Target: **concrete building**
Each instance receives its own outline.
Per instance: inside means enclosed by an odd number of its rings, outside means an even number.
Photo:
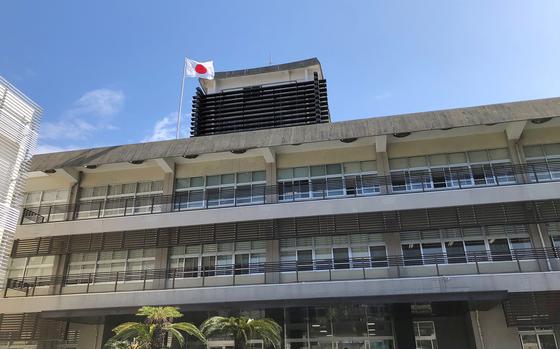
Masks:
[[[216,74],[216,81],[203,81],[193,104],[198,124],[193,126],[194,138],[44,154],[33,157],[5,291],[1,300],[0,337],[8,349],[31,346],[100,349],[116,324],[129,320],[140,305],[177,305],[185,314],[185,321],[199,323],[211,315],[244,314],[274,318],[283,327],[283,348],[362,348],[545,349],[558,348],[560,316],[560,182],[560,98],[554,98],[331,123],[325,100],[326,86],[319,62],[315,59],[282,65]],[[232,342],[225,339],[209,341],[210,348],[231,348]],[[316,93],[302,97],[300,89],[312,82]],[[187,347],[199,349],[203,345],[190,339]],[[255,339],[252,347],[261,348],[262,343]]]
[[[7,81],[0,76],[0,290],[6,278],[6,271],[9,254],[13,241],[20,210],[22,191],[28,167],[31,161],[31,155],[36,145],[38,124],[42,111],[36,104],[24,95]]]

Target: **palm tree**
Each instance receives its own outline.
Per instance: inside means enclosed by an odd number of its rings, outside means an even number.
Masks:
[[[145,322],[127,322],[119,325],[112,330],[116,334],[104,345],[108,348],[112,347],[118,342],[132,340],[136,348],[141,349],[158,349],[165,348],[165,340],[167,336],[172,335],[183,347],[185,340],[181,331],[195,337],[204,342],[206,341],[204,336],[195,325],[185,322],[173,323],[174,319],[179,318],[183,316],[176,307],[158,307],[144,306],[139,309],[136,315],[146,317]]]
[[[215,316],[205,321],[201,326],[202,333],[208,338],[214,334],[228,335],[232,336],[234,340],[236,349],[241,349],[246,347],[249,340],[258,338],[262,339],[265,345],[269,344],[276,348],[280,347],[281,339],[281,327],[274,320],[266,318],[260,319],[252,319],[244,316],[236,317],[227,317]]]

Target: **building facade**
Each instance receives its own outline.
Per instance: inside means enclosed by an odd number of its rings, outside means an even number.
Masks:
[[[28,167],[30,163],[32,154],[36,145],[38,126],[42,111],[40,107],[24,95],[6,80],[0,76],[0,289],[2,289],[6,278],[6,270],[9,262],[8,258],[12,245],[20,211],[21,198]]]
[[[11,257],[7,285],[0,303],[0,346],[11,348],[30,347],[101,348],[117,324],[130,320],[141,305],[178,305],[188,321],[199,324],[211,315],[244,315],[274,318],[283,328],[282,348],[386,349],[433,348],[498,349],[558,349],[560,314],[560,98],[555,98],[331,123],[325,103],[326,83],[319,62],[315,59],[283,65],[216,74],[215,81],[204,81],[194,104],[199,123],[191,138],[39,155],[34,156]],[[294,89],[314,80],[318,86],[317,94],[292,94]],[[208,342],[210,348],[230,348],[234,344],[225,337]],[[205,347],[190,338],[187,347]],[[251,347],[262,348],[262,342],[255,338]],[[270,92],[270,85],[283,87]]]

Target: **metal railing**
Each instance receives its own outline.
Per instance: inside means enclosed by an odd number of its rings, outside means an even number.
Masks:
[[[498,252],[494,251],[483,251],[449,254],[443,253],[408,256],[398,255],[373,258],[344,258],[254,263],[239,265],[234,264],[186,269],[182,268],[152,269],[136,271],[127,271],[69,274],[62,276],[40,276],[17,278],[8,278],[4,297],[12,297],[65,294],[109,292],[223,286],[292,283],[304,282],[402,278],[424,276],[467,275],[521,272],[540,272],[560,269],[558,261],[560,254],[560,248],[533,248]],[[48,292],[37,292],[42,289]]]
[[[390,176],[364,175],[322,178],[281,182],[274,186],[258,185],[231,187],[211,188],[178,192],[172,195],[152,195],[83,201],[76,204],[58,204],[24,208],[21,215],[20,224],[29,224],[150,214],[253,205],[284,203],[300,201],[358,197],[381,195],[468,189],[472,188],[537,183],[542,182],[542,173],[549,172],[546,162],[520,165],[501,164],[497,165],[483,165],[415,171],[405,171],[393,172]],[[549,177],[546,181],[560,181],[560,177]]]

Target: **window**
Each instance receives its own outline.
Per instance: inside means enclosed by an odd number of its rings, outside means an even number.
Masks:
[[[64,189],[60,189],[41,191],[28,192],[24,194],[23,206],[26,208],[43,216],[44,220],[49,222],[56,221],[60,221],[65,219],[66,209],[65,205],[68,203],[69,194],[70,190],[65,188]]]
[[[217,175],[182,178],[176,179],[176,194],[175,209],[179,210],[196,208],[239,205],[244,205],[264,203],[266,180],[265,171],[252,171]]]
[[[560,248],[560,223],[556,222],[554,223],[548,223],[547,225],[548,231],[551,241],[553,247]]]
[[[224,243],[173,247],[170,254],[169,260],[169,264],[175,271],[175,278],[184,278],[204,276],[211,276],[248,274],[260,273],[264,272],[264,265],[266,253],[266,243],[263,241],[245,241],[247,242]]]
[[[332,236],[322,236],[310,238],[298,238],[284,239],[280,241],[281,260],[289,271],[293,266],[297,266],[298,270],[317,270],[340,269],[359,268],[384,267],[388,266],[386,248],[381,234],[352,234],[354,235]],[[292,266],[289,262],[295,262]]]
[[[155,268],[155,249],[134,249],[132,250],[124,250],[93,252],[79,253],[74,253],[70,255],[70,260],[67,270],[67,284],[73,284],[92,282],[114,282],[116,273],[119,272],[119,281],[142,280],[145,272]]]
[[[49,276],[53,274],[54,262],[55,256],[52,255],[48,256],[39,256],[15,258],[11,258],[7,273],[7,277],[11,279],[16,279],[31,278],[43,276]]]
[[[416,349],[438,349],[434,321],[414,321],[413,324],[414,331],[416,344]]]
[[[478,228],[452,229],[445,229],[433,231],[411,232],[404,232],[400,233],[404,261],[406,265],[477,262],[492,261],[508,261],[514,258],[526,259],[530,255],[525,252],[532,247],[526,225],[511,225],[509,226],[498,226]]]
[[[523,349],[556,349],[558,348],[556,340],[553,329],[550,327],[533,327],[531,328],[519,328],[519,333]]]
[[[372,195],[380,192],[375,161],[359,161],[353,162],[299,167],[282,169],[278,169],[278,179],[279,201],[293,201],[310,199],[315,198],[322,198],[348,196]]]
[[[399,192],[418,191],[468,187],[475,185],[489,185],[515,183],[515,178],[511,168],[508,150],[504,149],[497,149],[432,155],[389,159],[393,192]]]
[[[146,182],[140,182],[90,187],[82,187],[80,190],[80,198],[78,218],[105,217],[161,212],[161,202],[155,198],[163,194],[163,181],[148,181]]]
[[[529,166],[530,173],[529,175],[532,182],[536,182],[556,180],[560,180],[560,143],[556,144],[534,145],[524,147],[524,150],[526,161]]]

